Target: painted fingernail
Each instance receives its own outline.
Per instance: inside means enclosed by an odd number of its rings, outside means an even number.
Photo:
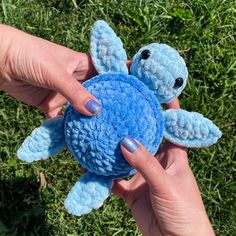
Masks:
[[[95,114],[101,111],[102,107],[103,106],[96,101],[92,99],[90,99],[86,104],[85,106],[87,110],[93,114]]]
[[[127,136],[121,141],[121,145],[126,148],[129,152],[133,153],[134,152],[138,149],[138,144],[134,139],[129,136]]]

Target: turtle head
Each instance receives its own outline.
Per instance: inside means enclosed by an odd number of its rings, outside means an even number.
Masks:
[[[188,74],[187,68],[185,62],[176,50],[169,46],[164,44],[153,43],[148,45],[141,48],[135,55],[132,60],[131,73],[133,75],[143,82],[150,90],[152,90],[160,103],[167,103],[171,101],[175,98],[179,96],[186,85]]]

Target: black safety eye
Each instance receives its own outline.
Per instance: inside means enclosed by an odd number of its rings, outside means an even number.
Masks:
[[[173,87],[173,88],[177,89],[181,87],[182,86],[184,81],[183,82],[183,78],[179,77],[175,80],[175,83]]]
[[[145,50],[143,51],[142,51],[141,55],[141,59],[145,60],[149,58],[150,54],[150,51],[149,50]]]

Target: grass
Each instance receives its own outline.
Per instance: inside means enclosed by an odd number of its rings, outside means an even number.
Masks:
[[[235,62],[236,44],[235,40],[236,24],[236,10],[234,1],[227,0],[163,1],[148,0],[144,1],[132,0],[115,0],[111,1],[99,0],[68,0],[64,1],[54,0],[0,0],[0,22],[11,25],[30,33],[80,51],[89,52],[89,38],[91,27],[95,20],[102,19],[108,21],[122,39],[130,58],[143,45],[153,42],[159,42],[166,43],[178,49],[187,62],[190,76],[188,84],[181,98],[182,107],[186,109],[200,112],[212,120],[221,128],[223,135],[218,144],[206,149],[192,149],[189,153],[191,165],[200,187],[207,211],[217,235],[236,235],[236,113],[235,108],[236,66]],[[25,105],[11,98],[1,91],[0,96],[0,235],[99,235],[140,235],[126,204],[113,195],[102,208],[90,214],[80,218],[69,215],[63,208],[63,202],[68,191],[80,175],[79,166],[69,154],[65,152],[46,161],[30,165],[17,161],[16,154],[17,149],[27,135],[42,122],[43,116],[34,108]],[[46,179],[46,188],[45,183],[43,175]]]

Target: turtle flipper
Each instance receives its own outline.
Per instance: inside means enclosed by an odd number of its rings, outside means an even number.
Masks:
[[[171,109],[164,111],[165,121],[164,134],[164,138],[171,142],[181,146],[190,147],[206,147],[216,143],[219,138],[220,138],[222,134],[218,127],[214,125],[212,121],[206,118],[202,115],[196,112],[190,112],[180,109],[178,110]]]
[[[94,209],[96,209],[102,206],[105,199],[109,196],[112,185],[112,179],[108,177],[95,175],[89,172],[87,172],[76,183],[72,188],[67,197],[64,204],[68,212],[74,215],[79,216],[86,214],[90,212]]]
[[[62,150],[66,145],[64,136],[63,117],[61,116],[46,121],[39,127],[34,130],[33,131],[30,136],[27,137],[24,141],[20,148],[18,149],[17,154],[18,158],[21,160],[28,162],[38,161],[39,160],[46,159]]]
[[[126,53],[123,47],[123,44],[119,37],[117,37],[115,33],[104,20],[99,20],[95,22],[92,30],[90,47],[90,51],[92,58],[93,63],[95,67],[99,74],[111,72],[122,72],[128,74],[128,69],[126,65],[127,57]]]

